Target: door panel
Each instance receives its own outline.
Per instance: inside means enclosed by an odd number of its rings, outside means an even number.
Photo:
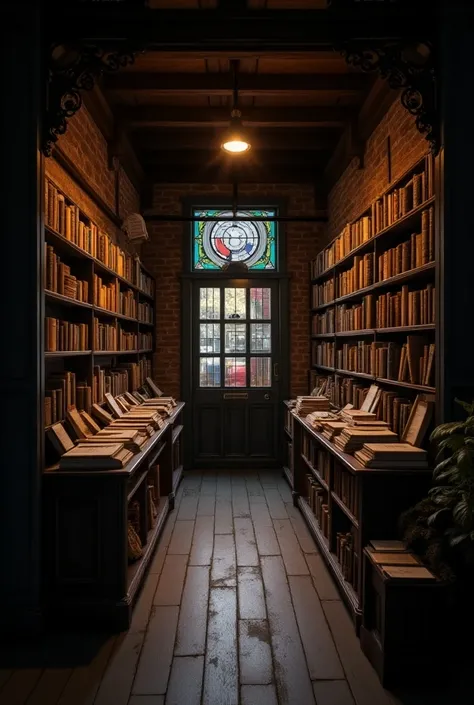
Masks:
[[[215,467],[275,466],[278,460],[277,432],[279,392],[278,366],[279,362],[279,282],[252,279],[245,280],[193,281],[192,329],[192,351],[193,367],[192,382],[193,416],[196,420],[193,436],[193,467]]]

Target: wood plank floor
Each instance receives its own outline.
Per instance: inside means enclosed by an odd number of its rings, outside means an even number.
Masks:
[[[127,633],[112,637],[105,635],[49,635],[36,644],[18,645],[9,649],[4,670],[0,670],[0,705],[428,705],[462,705],[469,700],[454,699],[438,687],[435,693],[394,695],[384,690],[360,649],[350,619],[300,514],[291,504],[291,494],[285,480],[276,472],[247,473],[188,473],[179,489],[175,510],[170,514]]]

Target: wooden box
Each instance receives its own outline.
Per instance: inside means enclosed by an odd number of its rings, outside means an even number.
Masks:
[[[384,553],[382,558],[369,548],[365,548],[363,556],[363,608],[360,641],[362,649],[376,671],[384,687],[416,682],[425,677],[427,671],[432,672],[443,652],[442,645],[445,633],[445,604],[446,594],[445,585],[419,564],[415,565],[416,559],[409,561],[413,556],[407,550],[401,556],[401,560],[389,559],[390,566],[378,561],[391,554]],[[395,565],[395,563],[410,563],[413,565]]]

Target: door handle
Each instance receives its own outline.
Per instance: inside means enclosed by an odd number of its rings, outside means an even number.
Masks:
[[[277,381],[279,378],[279,365],[278,363],[274,363],[273,370],[273,375],[275,380]]]
[[[267,400],[271,399],[270,398],[270,394],[266,393],[264,395],[264,399]]]

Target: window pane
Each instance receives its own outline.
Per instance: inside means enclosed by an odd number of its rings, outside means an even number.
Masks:
[[[202,357],[200,360],[200,387],[220,387],[220,357]]]
[[[220,324],[200,324],[200,353],[220,353]]]
[[[273,217],[276,213],[274,209],[239,210],[235,219],[234,214],[230,209],[196,209],[193,214],[197,219],[193,225],[193,265],[195,270],[220,270],[234,262],[243,262],[250,270],[276,270],[276,241],[277,235],[275,222],[262,220],[260,218]],[[259,220],[247,220],[253,217]]]
[[[251,325],[251,335],[250,352],[271,352],[271,323],[255,323]]]
[[[269,320],[271,317],[271,288],[250,288],[250,318],[258,320]]]
[[[250,360],[250,383],[251,387],[271,387],[271,357],[252,357]]]
[[[246,324],[225,324],[225,353],[246,352]]]
[[[246,319],[246,289],[242,288],[225,288],[225,319]]]
[[[220,318],[220,288],[201,287],[200,290],[200,319],[207,320]]]
[[[246,361],[245,357],[225,357],[225,387],[247,387],[246,374]]]

